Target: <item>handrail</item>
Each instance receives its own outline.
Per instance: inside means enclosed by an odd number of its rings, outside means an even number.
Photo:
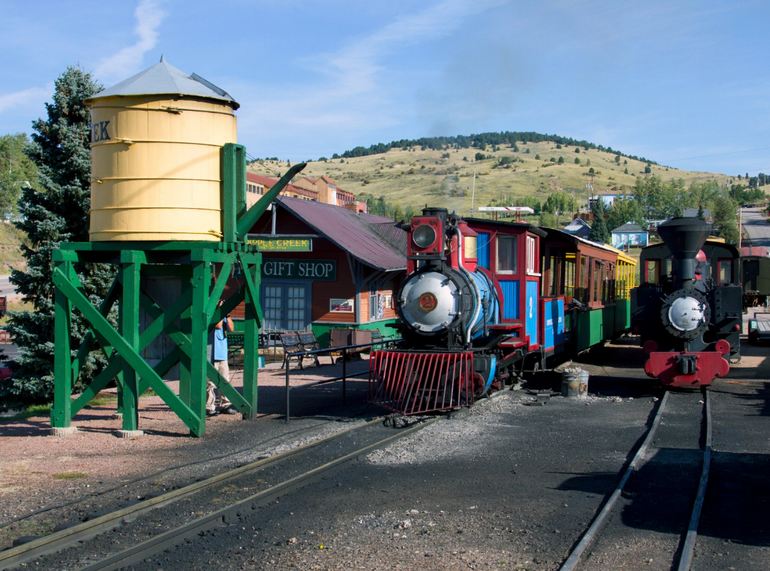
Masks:
[[[396,343],[402,341],[402,338],[398,337],[394,337],[392,338],[384,338],[380,340],[362,344],[342,345],[325,348],[310,350],[303,350],[288,352],[285,354],[289,357],[320,355],[328,354],[341,351],[342,350],[346,350],[372,347],[376,345],[387,345]]]
[[[343,404],[347,404],[347,378],[360,376],[368,374],[368,370],[348,375],[347,372],[347,356],[348,350],[372,348],[376,345],[388,345],[396,343],[403,339],[394,337],[368,343],[340,346],[336,346],[324,349],[310,350],[303,350],[286,353],[287,358],[296,357],[303,357],[308,355],[329,354],[337,352],[342,352],[342,375],[340,376],[321,380],[316,382],[303,384],[302,387],[305,388],[338,381],[342,380],[342,392]],[[287,362],[285,373],[285,421],[287,424],[290,420],[290,367]]]

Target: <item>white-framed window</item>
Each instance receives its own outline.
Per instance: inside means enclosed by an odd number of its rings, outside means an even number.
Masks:
[[[502,236],[498,235],[496,241],[496,267],[497,273],[508,274],[513,274],[517,273],[517,236]]]
[[[261,185],[256,184],[247,182],[247,192],[253,194],[262,195],[264,191],[264,187]]]
[[[383,317],[384,309],[384,298],[376,287],[371,287],[369,293],[369,320],[372,321],[384,318]]]
[[[535,238],[531,236],[526,236],[526,271],[528,275],[539,275],[536,271],[536,243]]]

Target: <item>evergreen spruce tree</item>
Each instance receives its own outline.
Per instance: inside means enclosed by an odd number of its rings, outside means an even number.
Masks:
[[[606,225],[604,203],[601,197],[597,197],[591,208],[593,219],[591,230],[588,236],[589,240],[599,243],[609,243],[609,232]]]
[[[51,255],[62,241],[87,241],[90,200],[90,119],[84,100],[102,89],[88,73],[70,66],[56,81],[52,102],[46,104],[47,117],[33,122],[33,136],[26,153],[38,168],[38,179],[34,186],[24,189],[19,203],[20,221],[15,224],[28,235],[28,245],[22,246],[27,265],[26,270],[13,270],[10,279],[25,301],[33,304],[33,311],[13,313],[9,319],[9,329],[20,349],[20,355],[15,365],[14,378],[1,397],[11,397],[23,402],[44,402],[50,400],[53,394],[54,312]],[[102,299],[113,272],[107,265],[81,265],[76,268],[87,296],[96,304]],[[73,317],[71,344],[76,351],[85,331],[84,321],[76,313]],[[84,364],[80,378],[89,378],[102,363],[94,352]]]

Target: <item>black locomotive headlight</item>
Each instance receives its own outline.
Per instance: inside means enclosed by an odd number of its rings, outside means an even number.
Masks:
[[[435,242],[436,236],[435,230],[430,225],[424,224],[419,226],[413,231],[412,238],[414,244],[420,248],[426,248],[430,246]]]

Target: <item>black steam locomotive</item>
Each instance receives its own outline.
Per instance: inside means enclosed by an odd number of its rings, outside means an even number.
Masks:
[[[694,218],[674,218],[658,226],[658,232],[664,243],[644,248],[640,259],[640,285],[632,291],[632,329],[639,335],[647,356],[644,372],[669,386],[682,387],[708,386],[716,377],[724,377],[729,371],[730,361],[740,358],[740,335],[742,319],[742,288],[740,284],[739,251],[721,240],[707,239],[710,228],[704,221]]]

